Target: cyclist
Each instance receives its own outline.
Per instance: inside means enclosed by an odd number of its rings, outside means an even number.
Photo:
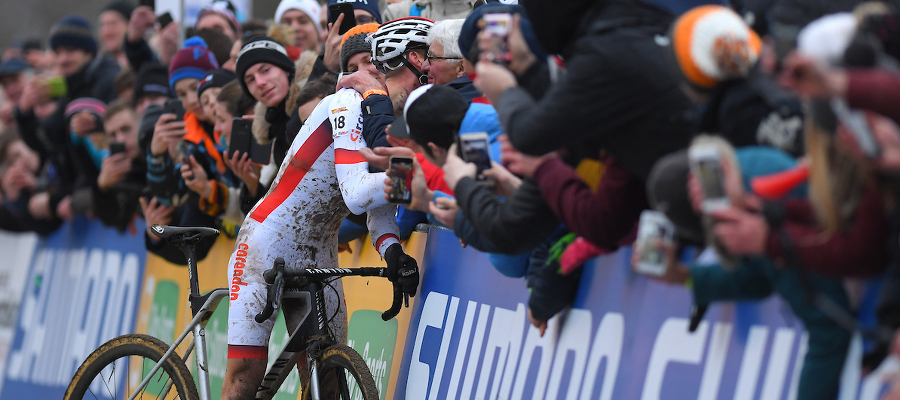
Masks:
[[[407,294],[414,295],[419,280],[415,260],[404,253],[399,243],[393,205],[387,204],[382,189],[385,173],[369,174],[367,164],[357,151],[367,144],[362,136],[361,96],[352,90],[343,90],[322,100],[309,116],[293,142],[269,191],[250,212],[242,225],[229,265],[228,278],[231,283],[231,305],[229,311],[228,359],[222,399],[252,399],[262,380],[266,366],[268,339],[274,324],[274,316],[260,325],[253,318],[265,305],[265,285],[261,273],[271,267],[276,257],[284,257],[287,268],[337,268],[337,233],[342,220],[352,211],[357,214],[367,211],[367,223],[373,243],[384,258],[391,272],[389,279],[402,285]],[[272,82],[272,77],[280,77],[283,65],[289,61],[285,48],[270,38],[262,37],[246,42],[238,56],[236,69],[245,91],[261,101],[266,100],[279,90]],[[347,318],[343,303],[342,285],[338,279],[326,293],[326,313],[331,317],[328,328],[338,342],[346,342]],[[284,303],[284,310],[289,329],[297,325],[296,304]]]

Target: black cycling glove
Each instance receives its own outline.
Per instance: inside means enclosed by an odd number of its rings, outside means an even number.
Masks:
[[[419,273],[416,260],[403,252],[401,245],[395,242],[386,249],[384,256],[387,266],[387,277],[391,282],[400,286],[403,292],[411,297],[415,296],[419,282]]]

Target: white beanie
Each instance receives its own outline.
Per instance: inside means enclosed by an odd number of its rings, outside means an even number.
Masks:
[[[797,51],[813,59],[820,64],[834,66],[842,64],[844,54],[857,29],[857,20],[852,13],[837,13],[824,16],[810,23],[800,31],[797,40]]]
[[[290,10],[300,10],[307,14],[316,27],[317,31],[321,29],[319,24],[320,12],[320,5],[314,0],[282,0],[276,10],[274,20],[276,24],[280,24],[284,13]]]

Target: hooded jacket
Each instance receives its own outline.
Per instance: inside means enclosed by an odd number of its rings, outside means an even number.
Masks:
[[[673,17],[665,10],[639,2],[614,1],[602,2],[588,9],[582,8],[585,18],[580,24],[564,23],[552,18],[565,18],[570,3],[544,1],[522,2],[531,16],[544,9],[549,17],[534,21],[534,28],[541,45],[550,53],[562,53],[567,71],[538,101],[524,89],[529,83],[520,81],[521,87],[513,87],[502,93],[496,107],[512,144],[522,152],[533,155],[542,155],[558,148],[589,141],[599,144],[641,180],[645,180],[652,165],[664,155],[687,146],[695,126],[688,113],[691,103],[682,92],[668,59],[666,34]],[[571,34],[567,28],[555,33],[548,31],[551,26],[577,26]],[[541,5],[533,11],[528,5]],[[561,7],[557,11],[547,10],[554,7]]]

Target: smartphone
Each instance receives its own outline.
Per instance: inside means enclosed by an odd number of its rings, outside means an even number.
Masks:
[[[110,156],[122,153],[125,153],[126,149],[124,143],[120,142],[109,142],[109,152]]]
[[[165,12],[165,13],[158,16],[157,18],[157,22],[159,25],[159,30],[164,29],[169,23],[173,22],[173,18],[170,12]]]
[[[491,185],[495,182],[491,179],[483,175],[484,171],[491,168],[490,145],[487,133],[482,132],[478,133],[469,133],[459,135],[459,146],[462,150],[462,158],[467,162],[473,163],[477,166],[476,178],[476,182],[480,184]]]
[[[396,204],[410,204],[412,199],[411,188],[413,173],[413,161],[411,157],[393,156],[390,158],[388,174],[391,180],[391,191],[388,195],[388,202]]]
[[[192,149],[193,143],[183,140],[177,144],[178,156],[175,161],[178,168],[180,171],[180,165],[187,164],[189,163],[189,158],[192,153]]]
[[[669,261],[664,246],[674,246],[674,224],[661,212],[653,210],[646,210],[641,213],[634,251],[638,253],[638,260],[635,271],[646,275],[659,276],[665,275],[667,266]]]
[[[512,23],[512,14],[508,13],[486,13],[483,17],[484,25],[483,29],[490,41],[490,46],[486,53],[488,60],[504,66],[509,65],[511,58],[508,42],[508,38]]]
[[[328,13],[329,17],[329,23],[334,24],[339,14],[344,14],[344,18],[339,29],[339,34],[342,35],[355,26],[356,26],[356,21],[352,3],[336,3],[329,5]]]
[[[718,147],[712,144],[698,144],[690,147],[689,152],[690,168],[696,178],[700,180],[704,198],[701,205],[701,209],[706,215],[714,212],[728,208],[731,204],[725,188],[725,176],[722,168],[721,157]]]
[[[880,156],[880,148],[874,137],[874,134],[863,111],[853,110],[849,108],[844,100],[840,98],[832,98],[830,105],[832,110],[840,122],[854,138],[862,151],[868,158],[875,159]]]
[[[52,76],[43,79],[43,81],[50,89],[48,94],[50,98],[58,98],[63,96],[67,94],[67,84],[65,78],[62,76]]]
[[[271,153],[272,144],[264,145],[258,143],[252,133],[252,120],[235,117],[232,122],[232,128],[226,157],[230,159],[235,152],[244,153],[249,153],[251,162],[257,165],[265,165],[269,164]]]
[[[164,102],[163,108],[163,113],[170,113],[176,115],[176,121],[183,121],[185,114],[185,110],[182,105],[181,101],[177,99],[169,99]]]

